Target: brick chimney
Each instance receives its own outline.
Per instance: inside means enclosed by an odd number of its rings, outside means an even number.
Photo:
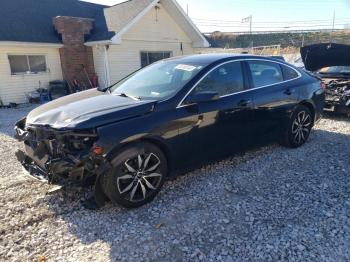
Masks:
[[[84,66],[90,80],[95,74],[92,48],[84,45],[85,39],[85,35],[89,35],[93,27],[93,19],[75,17],[59,16],[54,18],[53,19],[53,23],[57,32],[62,36],[62,40],[64,47],[60,49],[61,64],[65,80],[66,80],[71,84],[76,79],[80,83],[87,88],[90,88],[89,81],[84,70]]]

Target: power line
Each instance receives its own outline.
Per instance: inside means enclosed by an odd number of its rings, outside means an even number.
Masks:
[[[286,25],[284,26],[254,26],[254,28],[279,28],[296,27],[305,27],[303,28],[312,27],[318,27],[327,26],[332,27],[332,25],[295,25]],[[196,25],[205,26],[222,27],[238,27],[238,28],[242,27],[243,28],[247,28],[247,26],[245,25],[230,25],[212,24],[207,23],[201,24],[196,23],[198,24]],[[348,24],[346,23],[336,23],[333,25],[338,26],[344,26]]]
[[[286,30],[267,30],[253,31],[252,34],[262,34],[281,33],[301,33],[320,32],[325,32],[330,33],[332,29],[328,28],[329,29],[326,28],[322,29],[304,29]],[[220,33],[229,34],[236,34],[241,35],[250,34],[250,32],[248,31],[226,31]],[[211,35],[214,33],[212,32],[205,32],[202,34],[207,35]],[[346,29],[344,29],[336,29],[333,31],[342,31]]]
[[[291,3],[287,1],[277,0],[266,0],[264,1],[265,3],[269,2],[273,2],[284,3],[290,5]],[[322,2],[326,3],[329,3],[329,0],[308,0],[307,3],[313,3],[311,2],[318,3]],[[235,0],[235,2],[245,3],[250,4],[252,4],[245,0]],[[294,0],[292,4],[298,2],[306,3],[306,1],[304,0]]]
[[[325,23],[319,23],[313,22],[315,23],[292,23],[276,24],[272,23],[268,24],[269,23],[263,24],[254,24],[255,26],[253,27],[288,27],[292,25],[292,26],[297,27],[308,27],[323,26],[321,27],[328,26],[333,26],[333,22]],[[203,26],[212,26],[231,27],[247,27],[243,23],[237,24],[220,23],[210,22],[194,22],[198,25]],[[344,22],[338,21],[334,21],[334,25],[345,25],[350,24],[350,21],[342,21]]]
[[[332,19],[324,19],[322,20],[309,20],[289,21],[257,21],[253,23],[255,24],[273,24],[292,23],[330,23],[334,20]],[[235,23],[241,24],[242,22],[243,21],[226,20],[212,19],[208,19],[192,18],[192,20],[200,22],[211,22],[230,23],[234,24]],[[350,18],[339,18],[335,21],[342,22],[346,21],[344,22],[350,21]]]
[[[333,22],[315,22],[311,23],[254,23],[254,25],[263,26],[288,26],[291,24],[301,26],[308,26],[319,25],[328,26],[333,24]],[[243,24],[244,23],[238,23],[234,24],[230,23],[210,22],[207,22],[204,21],[200,22],[194,22],[197,24],[210,24],[214,25],[233,26],[239,26]],[[345,24],[350,23],[350,20],[346,21],[334,21],[335,24]]]

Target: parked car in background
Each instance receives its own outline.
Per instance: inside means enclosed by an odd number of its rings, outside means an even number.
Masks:
[[[319,77],[321,78],[326,87],[326,98],[325,109],[341,113],[350,114],[350,45],[337,44],[331,43],[327,43],[325,44],[317,44],[308,46],[301,48],[301,53],[306,69],[315,73]]]
[[[151,65],[132,74],[109,88],[89,90],[61,98],[37,108],[16,124],[17,138],[25,143],[25,152],[17,152],[18,159],[33,176],[44,178],[53,183],[70,180],[83,182],[92,178],[96,180],[95,195],[97,201],[108,199],[126,207],[138,207],[152,200],[158,193],[167,177],[232,154],[246,145],[256,143],[265,134],[271,134],[273,138],[288,147],[295,148],[305,143],[315,122],[320,119],[324,103],[324,91],[318,79],[284,62],[259,56],[219,54],[180,57],[165,60]]]
[[[306,68],[305,67],[305,66],[301,57],[299,57],[299,58],[295,60],[292,64],[296,67],[302,69]]]
[[[271,58],[277,59],[282,61],[285,62],[285,58],[282,56],[271,56]]]

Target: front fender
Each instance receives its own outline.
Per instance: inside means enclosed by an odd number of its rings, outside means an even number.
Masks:
[[[158,112],[119,122],[101,127],[97,130],[99,139],[95,143],[104,148],[104,158],[110,159],[116,152],[126,145],[138,141],[146,141],[153,142],[163,148],[162,149],[172,147],[170,145],[175,137],[178,135],[178,126],[176,123],[176,115],[169,112]]]

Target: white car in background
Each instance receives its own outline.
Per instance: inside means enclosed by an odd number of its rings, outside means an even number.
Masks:
[[[305,66],[303,62],[302,57],[300,57],[297,59],[292,63],[295,67],[303,69],[305,68]]]

